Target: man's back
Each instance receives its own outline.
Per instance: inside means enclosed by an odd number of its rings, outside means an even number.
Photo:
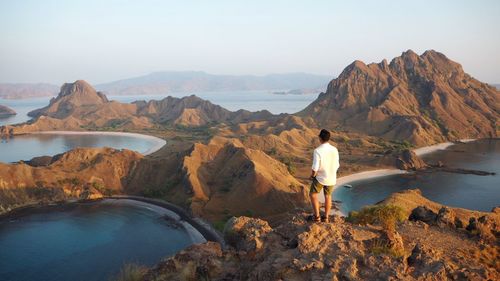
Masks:
[[[321,184],[327,186],[332,186],[336,184],[336,173],[339,167],[339,154],[337,148],[328,143],[323,143],[314,150],[313,163],[312,169],[317,172],[316,176],[316,180]]]

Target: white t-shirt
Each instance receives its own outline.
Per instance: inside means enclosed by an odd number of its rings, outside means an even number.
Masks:
[[[337,148],[328,143],[323,143],[314,150],[312,170],[317,172],[316,177],[317,181],[321,184],[327,186],[332,186],[336,184],[336,173],[340,165],[339,162],[339,154]]]

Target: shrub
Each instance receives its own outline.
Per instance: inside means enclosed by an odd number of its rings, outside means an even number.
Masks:
[[[146,268],[142,266],[135,264],[125,264],[118,275],[114,280],[117,281],[141,281],[146,271]]]
[[[350,212],[347,221],[354,223],[361,224],[380,224],[384,229],[389,230],[394,230],[395,228],[396,222],[400,222],[404,220],[408,217],[404,210],[401,207],[393,205],[376,205],[374,206],[369,206],[365,207],[359,211],[354,211]]]
[[[296,171],[296,168],[292,161],[293,160],[289,157],[284,157],[282,161],[286,166],[288,171],[291,175],[294,175]]]
[[[391,248],[388,244],[380,240],[376,240],[371,247],[370,250],[371,253],[377,255],[388,255],[397,258],[402,257],[405,255],[404,250]]]

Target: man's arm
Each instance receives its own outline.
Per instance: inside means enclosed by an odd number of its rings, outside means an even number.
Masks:
[[[318,152],[316,151],[314,151],[313,156],[313,161],[311,174],[311,178],[317,177],[316,176],[318,171],[320,167],[320,156]]]

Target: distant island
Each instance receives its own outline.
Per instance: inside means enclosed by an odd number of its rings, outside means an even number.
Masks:
[[[283,91],[278,91],[272,92],[272,94],[277,95],[302,95],[317,94],[324,90],[322,89],[291,89],[293,90]]]
[[[0,98],[7,99],[19,99],[41,97],[47,97],[56,95],[59,89],[59,87],[55,85],[44,83],[0,83]]]
[[[17,114],[14,110],[6,106],[2,105],[0,105],[0,118],[3,118],[15,115]]]
[[[250,91],[290,89],[297,89],[305,93],[310,91],[306,89],[324,89],[331,78],[330,76],[301,73],[271,74],[262,76],[250,75],[219,75],[211,74],[199,71],[167,71],[153,73],[143,76],[130,78],[96,85],[96,89],[108,95],[164,95],[172,93],[214,92],[219,91]],[[21,83],[17,84],[13,83],[0,84],[0,98],[9,99],[17,99],[54,96],[58,93],[59,87],[55,85],[40,83]]]

